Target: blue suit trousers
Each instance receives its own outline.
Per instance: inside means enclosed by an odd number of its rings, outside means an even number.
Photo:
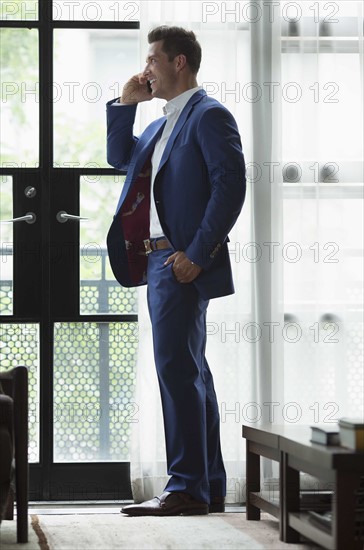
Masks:
[[[166,260],[173,252],[172,248],[153,252],[148,256],[148,304],[153,332],[154,355],[160,389],[163,412],[166,446],[168,474],[171,476],[165,490],[189,493],[199,501],[210,503],[210,496],[226,496],[226,476],[220,447],[219,412],[212,375],[205,357],[206,337],[206,314],[208,301],[202,299],[193,284],[181,284],[175,278],[171,264],[164,266]]]

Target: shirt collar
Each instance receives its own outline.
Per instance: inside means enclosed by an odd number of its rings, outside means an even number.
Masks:
[[[197,91],[202,89],[202,86],[198,86],[188,90],[177,96],[165,104],[163,108],[163,113],[168,116],[177,111],[182,111],[185,106],[189,100]]]

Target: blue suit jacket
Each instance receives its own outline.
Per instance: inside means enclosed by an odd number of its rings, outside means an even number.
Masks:
[[[240,138],[235,120],[229,111],[216,100],[207,96],[205,90],[199,90],[190,99],[181,113],[165,148],[154,184],[154,194],[160,222],[165,234],[175,249],[184,251],[188,257],[202,268],[202,272],[193,282],[202,297],[208,299],[234,293],[229,255],[227,246],[228,234],[240,213],[245,197],[245,167]],[[162,117],[149,125],[138,139],[133,134],[133,125],[137,106],[112,106],[116,99],[107,104],[108,133],[107,138],[108,163],[118,169],[127,171],[127,176],[107,239],[110,261],[116,279],[125,287],[146,284],[146,269],[147,259],[144,253],[143,240],[149,238],[149,223],[151,159],[155,144],[162,132],[166,117]]]

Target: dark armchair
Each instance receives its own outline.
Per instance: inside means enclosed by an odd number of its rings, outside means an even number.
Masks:
[[[17,542],[26,543],[28,539],[28,372],[26,367],[19,366],[9,371],[0,372],[0,519],[13,519],[14,493],[12,485],[13,464],[15,461],[15,486],[17,513]]]

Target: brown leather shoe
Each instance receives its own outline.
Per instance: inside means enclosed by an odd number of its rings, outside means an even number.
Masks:
[[[165,492],[160,496],[139,504],[128,505],[122,508],[120,512],[133,516],[165,516],[188,515],[204,515],[208,514],[208,504],[198,501],[188,494],[180,492]]]
[[[211,497],[210,502],[209,509],[209,513],[224,513],[225,511],[225,497],[214,496],[216,497]]]

